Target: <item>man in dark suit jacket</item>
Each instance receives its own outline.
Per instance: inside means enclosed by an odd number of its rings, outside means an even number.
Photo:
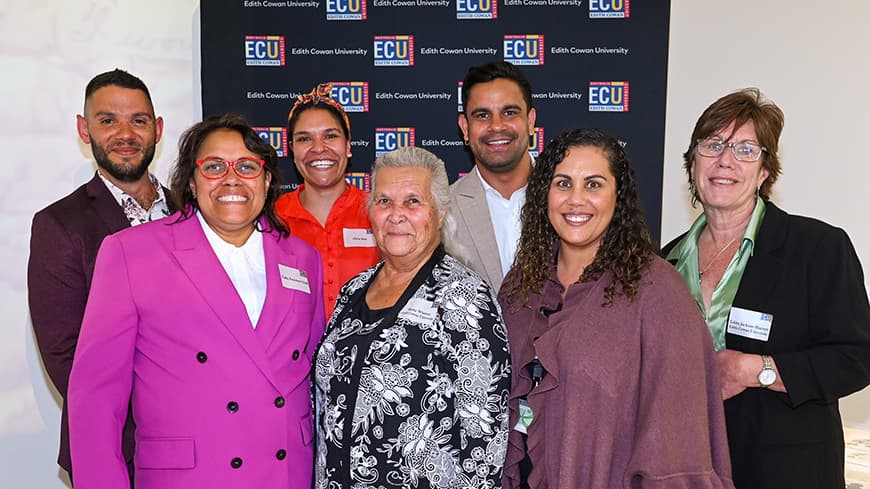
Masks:
[[[67,418],[67,386],[98,250],[104,238],[122,229],[169,215],[171,203],[166,191],[147,170],[164,129],[162,118],[156,117],[148,89],[140,79],[124,71],[116,69],[96,76],[86,86],[84,112],[77,117],[77,130],[82,141],[91,146],[98,168],[97,175],[68,195],[35,214],[32,225],[30,257],[28,267],[28,293],[31,318],[43,362],[53,384],[64,399],[58,464],[69,472],[71,467]],[[123,451],[132,476],[134,443],[132,418],[129,411],[123,441]]]

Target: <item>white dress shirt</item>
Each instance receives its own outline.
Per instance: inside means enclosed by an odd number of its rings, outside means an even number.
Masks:
[[[266,280],[265,259],[262,233],[255,230],[243,246],[238,247],[223,240],[206,222],[200,213],[196,213],[208,241],[235,288],[244,305],[252,326],[255,329],[264,304],[267,285]]]
[[[484,189],[492,226],[497,244],[503,274],[506,275],[513,263],[521,232],[520,214],[525,201],[526,191],[526,186],[514,191],[509,199],[505,199],[499,192],[486,182],[478,172],[479,177]]]

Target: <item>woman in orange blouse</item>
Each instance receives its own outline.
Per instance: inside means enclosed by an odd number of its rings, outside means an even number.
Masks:
[[[365,207],[368,194],[345,181],[345,176],[351,154],[349,119],[342,106],[331,97],[331,84],[320,84],[309,93],[298,98],[288,116],[288,130],[295,165],[304,182],[296,191],[283,195],[276,204],[276,211],[285,221],[294,236],[299,237],[317,249],[323,261],[324,301],[327,317],[331,316],[339,290],[344,283],[362,270],[377,263],[379,259]]]

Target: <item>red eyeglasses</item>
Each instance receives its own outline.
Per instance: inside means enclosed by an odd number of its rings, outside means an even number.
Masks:
[[[208,179],[219,179],[224,177],[229,171],[231,167],[239,177],[249,179],[257,178],[262,174],[265,163],[264,159],[240,158],[234,161],[227,161],[223,159],[215,157],[209,157],[203,159],[197,160],[196,163],[202,176]]]

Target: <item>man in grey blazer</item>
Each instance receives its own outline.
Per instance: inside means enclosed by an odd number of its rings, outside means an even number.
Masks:
[[[77,131],[81,141],[91,146],[98,169],[94,177],[68,195],[35,214],[32,225],[28,271],[28,298],[32,322],[43,364],[53,384],[64,399],[58,464],[69,473],[71,466],[69,447],[66,397],[70,372],[99,247],[106,236],[133,225],[164,217],[170,213],[171,207],[167,192],[148,171],[163,130],[163,119],[155,116],[149,91],[140,79],[122,70],[117,69],[95,76],[86,87],[84,110],[77,118]],[[129,411],[123,441],[123,453],[132,475],[134,445],[132,420]]]
[[[463,261],[488,281],[495,292],[499,289],[503,279],[513,262],[520,234],[520,212],[525,200],[525,190],[532,163],[528,150],[530,136],[534,133],[536,112],[532,105],[531,85],[523,73],[511,63],[499,61],[469,68],[463,82],[462,91],[463,110],[458,119],[465,143],[472,152],[475,162],[473,170],[450,186],[451,211],[455,218],[457,228],[454,235],[445,237],[445,245],[448,251]]]

